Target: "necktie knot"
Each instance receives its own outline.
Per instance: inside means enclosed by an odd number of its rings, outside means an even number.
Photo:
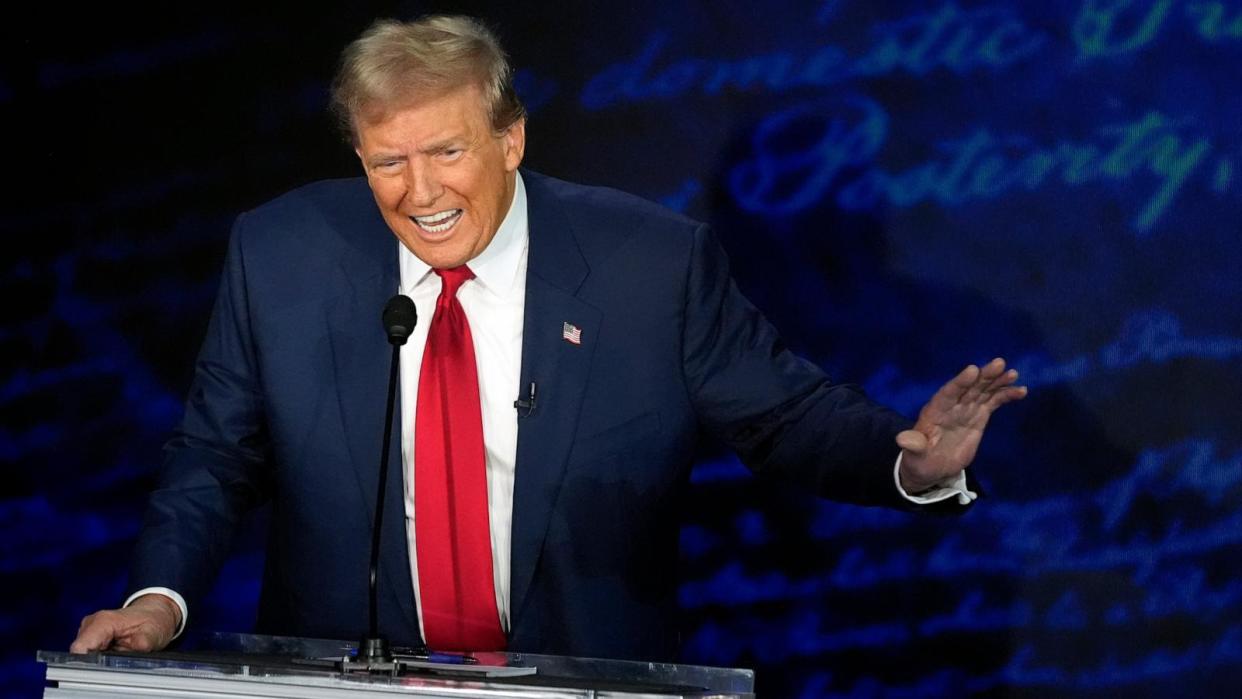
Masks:
[[[474,278],[474,274],[467,265],[462,265],[457,267],[445,269],[436,269],[432,270],[441,277],[442,283],[441,299],[455,297],[460,287],[467,281]]]

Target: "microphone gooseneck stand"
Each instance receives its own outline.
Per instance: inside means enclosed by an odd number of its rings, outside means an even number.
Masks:
[[[398,294],[386,303],[382,316],[383,324],[392,348],[386,410],[378,480],[369,571],[369,634],[361,640],[356,659],[369,665],[391,663],[393,659],[388,640],[379,634],[378,626],[377,579],[381,537],[395,400],[398,378],[400,350],[412,333],[417,321],[417,313],[414,303],[409,297]]]

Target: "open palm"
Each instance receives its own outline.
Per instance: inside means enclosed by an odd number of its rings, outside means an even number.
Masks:
[[[1004,359],[997,358],[980,368],[971,364],[938,390],[922,409],[914,428],[897,434],[897,443],[903,450],[901,469],[902,486],[910,493],[920,492],[957,475],[972,462],[991,414],[1002,405],[1023,398],[1027,393],[1026,387],[1013,385],[1019,375],[1013,369],[1006,370]]]

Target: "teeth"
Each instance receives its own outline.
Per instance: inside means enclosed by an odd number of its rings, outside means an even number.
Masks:
[[[456,222],[458,216],[462,213],[462,209],[453,209],[426,216],[411,216],[418,225],[432,233],[437,233],[445,231],[452,227]]]
[[[453,209],[444,211],[428,216],[416,216],[414,217],[420,224],[435,225],[457,214],[461,209]]]

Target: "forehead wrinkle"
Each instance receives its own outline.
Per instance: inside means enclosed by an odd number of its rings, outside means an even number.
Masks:
[[[474,109],[475,100],[462,105],[452,99],[463,92],[474,94],[479,105],[483,105],[482,94],[476,86],[468,85],[448,91],[441,96],[412,101],[405,105],[395,104],[383,109],[372,109],[371,118],[363,118],[364,126],[359,129],[359,136],[368,131],[375,150],[394,150],[403,153],[427,153],[459,139],[470,146],[476,145],[484,134],[492,134],[485,108]],[[390,142],[386,137],[394,138]]]
[[[471,145],[479,140],[472,137],[472,129],[468,128],[460,130],[449,128],[424,138],[397,131],[393,140],[385,139],[387,129],[372,133],[372,138],[363,140],[371,141],[369,149],[378,154],[404,155],[410,153],[430,154],[458,142]]]

